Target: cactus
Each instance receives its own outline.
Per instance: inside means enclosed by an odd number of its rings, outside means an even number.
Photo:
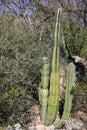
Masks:
[[[71,110],[72,104],[72,99],[73,95],[72,97],[72,92],[74,84],[75,78],[75,67],[73,63],[70,63],[67,68],[67,85],[65,94],[65,98],[64,111],[62,116],[59,122],[56,122],[54,125],[55,128],[61,128],[66,122],[69,118]]]
[[[44,123],[46,116],[47,106],[48,92],[49,78],[49,63],[47,57],[43,57],[43,62],[44,62],[41,73],[41,82],[39,86],[39,95],[40,109],[41,120],[43,124],[44,124]]]
[[[41,74],[42,74],[41,81],[39,89],[39,93],[40,109],[41,120],[43,124],[50,125],[54,121],[58,110],[59,102],[59,78],[60,62],[60,30],[60,23],[61,9],[58,9],[56,21],[56,23],[54,35],[54,46],[52,58],[52,63],[51,72],[50,74],[48,59],[47,61],[47,57],[43,58],[44,62],[44,63]],[[72,103],[72,89],[74,84],[75,78],[74,80],[75,74],[75,67],[73,63],[70,63],[68,67],[67,68],[67,85],[65,94],[65,98],[64,111],[62,117],[59,122],[55,122],[54,125],[55,128],[59,128],[63,126],[68,119],[71,111]]]
[[[59,97],[59,51],[60,35],[60,21],[61,9],[58,9],[56,21],[55,31],[54,36],[54,40],[55,40],[53,53],[52,60],[52,66],[50,78],[50,88],[49,92],[48,103],[47,114],[45,124],[48,125],[52,123],[55,119],[58,109]]]

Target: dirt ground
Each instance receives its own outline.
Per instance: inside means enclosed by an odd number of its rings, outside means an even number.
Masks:
[[[66,123],[66,125],[62,128],[58,130],[87,130],[87,113],[80,111],[75,111],[77,112],[72,112],[70,118]],[[28,124],[28,130],[54,130],[54,126],[53,125],[49,126],[46,126],[41,123],[40,120],[39,105],[36,105],[32,107],[32,111],[31,118],[32,121]],[[57,120],[60,120],[58,118],[57,116]]]

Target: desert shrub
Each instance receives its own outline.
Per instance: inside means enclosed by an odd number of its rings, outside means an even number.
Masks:
[[[87,52],[86,54],[87,47],[86,42],[87,44],[87,36],[86,38],[87,34],[87,28],[85,28],[82,24],[77,21],[77,20],[74,19],[70,21],[66,20],[63,20],[62,23],[63,27],[62,25],[65,37],[65,41],[71,55],[77,55],[82,57],[87,58]]]
[[[81,111],[86,112],[87,110],[87,73],[82,79],[80,78],[81,79],[78,78],[76,83],[76,87],[74,89],[74,100],[73,100],[75,105],[77,106],[72,108],[74,109],[72,110],[77,111]]]
[[[30,108],[32,104],[36,102],[38,97],[37,95],[37,91],[38,85],[40,81],[40,70],[43,64],[42,59],[43,56],[47,56],[50,57],[51,49],[50,43],[51,41],[49,37],[51,36],[49,35],[48,39],[45,39],[46,33],[43,40],[40,39],[40,26],[39,28],[35,28],[35,26],[26,26],[22,24],[19,24],[19,22],[15,21],[15,17],[12,15],[7,13],[2,16],[0,16],[0,62],[0,99],[1,97],[0,104],[1,107],[0,112],[1,116],[0,117],[0,123],[7,122],[13,122],[18,120],[22,123],[26,123],[29,117],[30,116],[25,116],[27,112]],[[24,92],[25,90],[25,93],[20,94],[19,91]],[[18,91],[18,93],[15,92]]]
[[[1,108],[0,106],[0,117],[3,117],[1,118],[0,119],[1,124],[2,123],[8,121],[8,120],[10,116],[13,112],[15,109],[15,107],[19,107],[17,106],[16,105],[17,100],[21,100],[19,99],[23,98],[24,94],[25,96],[25,92],[24,88],[23,88],[19,86],[15,86],[10,88],[5,92],[3,92],[1,93],[0,104]]]
[[[1,68],[0,74],[2,79],[5,79],[7,86],[7,83],[11,85],[17,84],[19,83],[28,85],[29,84],[33,81],[35,76],[34,74],[38,74],[39,71],[37,71],[38,67],[39,69],[42,63],[42,56],[47,55],[51,49],[49,47],[49,43],[48,45],[47,41],[40,41],[39,38],[39,34],[38,30],[31,29],[31,27],[27,27],[22,25],[20,25],[17,23],[12,21],[12,20],[13,19],[9,18],[8,19],[11,19],[11,21],[9,20],[12,23],[8,23],[7,16],[9,17],[9,15],[6,15],[1,18],[0,31],[1,35],[0,46],[0,55],[1,59],[0,63],[1,67],[0,70]],[[25,82],[26,80],[26,84]],[[4,83],[5,85],[5,82]]]

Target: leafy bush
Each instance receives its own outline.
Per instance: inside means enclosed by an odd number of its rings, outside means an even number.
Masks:
[[[1,95],[0,104],[1,107],[0,112],[0,116],[3,118],[0,118],[0,122],[5,121],[7,121],[9,118],[10,114],[12,114],[12,113],[15,109],[16,106],[17,108],[16,104],[17,100],[18,100],[24,97],[25,93],[25,92],[24,88],[23,88],[19,86],[16,86],[12,87],[8,90],[5,92],[0,93],[3,95]]]
[[[86,76],[83,77],[83,79],[77,79],[77,83],[76,81],[77,85],[74,89],[74,104],[77,106],[73,107],[74,112],[75,111],[82,111],[86,112],[87,110],[87,73]]]
[[[70,55],[77,55],[82,57],[87,58],[87,52],[86,54],[87,47],[86,43],[87,45],[87,28],[86,28],[82,25],[80,24],[82,23],[79,23],[74,19],[70,21],[66,20],[63,20],[63,29],[65,37],[65,41],[70,53],[72,54]]]
[[[43,42],[40,38],[40,31],[41,27],[37,28],[34,25],[30,26],[26,26],[16,21],[14,16],[8,13],[5,14],[0,16],[0,60],[0,99],[1,97],[0,104],[1,108],[0,113],[1,114],[0,119],[0,123],[7,122],[7,121],[11,122],[18,121],[25,124],[29,117],[30,116],[25,116],[27,112],[30,108],[33,103],[37,100],[37,89],[40,79],[40,71],[42,64],[43,64],[42,59],[43,56],[47,56],[49,57],[51,52],[50,39],[50,34],[48,38],[49,39],[45,39],[46,34],[43,36],[44,38]],[[21,93],[24,92],[25,90],[25,93]]]

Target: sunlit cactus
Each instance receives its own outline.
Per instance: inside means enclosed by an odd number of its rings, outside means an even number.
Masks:
[[[47,57],[43,57],[44,63],[41,73],[41,81],[39,89],[39,94],[40,110],[41,120],[43,124],[48,125],[52,124],[55,120],[58,110],[59,106],[59,102],[60,86],[59,88],[60,79],[59,74],[60,76],[60,42],[61,44],[60,35],[60,19],[62,11],[61,8],[58,8],[56,22],[55,30],[54,35],[54,45],[52,59],[52,63],[51,68],[50,70],[50,66]],[[54,125],[55,128],[59,128],[63,126],[65,124],[66,120],[68,120],[70,115],[72,104],[72,91],[75,79],[75,67],[73,63],[69,63],[68,67],[67,68],[67,78],[66,82],[67,82],[66,86],[65,98],[64,111],[62,117],[59,122],[55,122]],[[49,71],[51,70],[51,72]]]
[[[58,9],[56,21],[56,23],[54,35],[54,42],[55,40],[54,45],[52,60],[52,65],[50,79],[50,85],[49,92],[48,103],[47,114],[45,124],[48,125],[52,123],[55,119],[58,109],[59,101],[59,61],[60,63],[59,58],[59,51],[60,35],[60,23],[61,9]]]
[[[66,79],[67,83],[65,94],[65,98],[64,111],[62,116],[59,122],[57,122],[54,124],[55,128],[61,128],[66,122],[69,118],[72,106],[72,100],[73,96],[72,93],[73,87],[75,84],[75,65],[73,63],[69,63],[68,67],[67,68],[67,81]]]

